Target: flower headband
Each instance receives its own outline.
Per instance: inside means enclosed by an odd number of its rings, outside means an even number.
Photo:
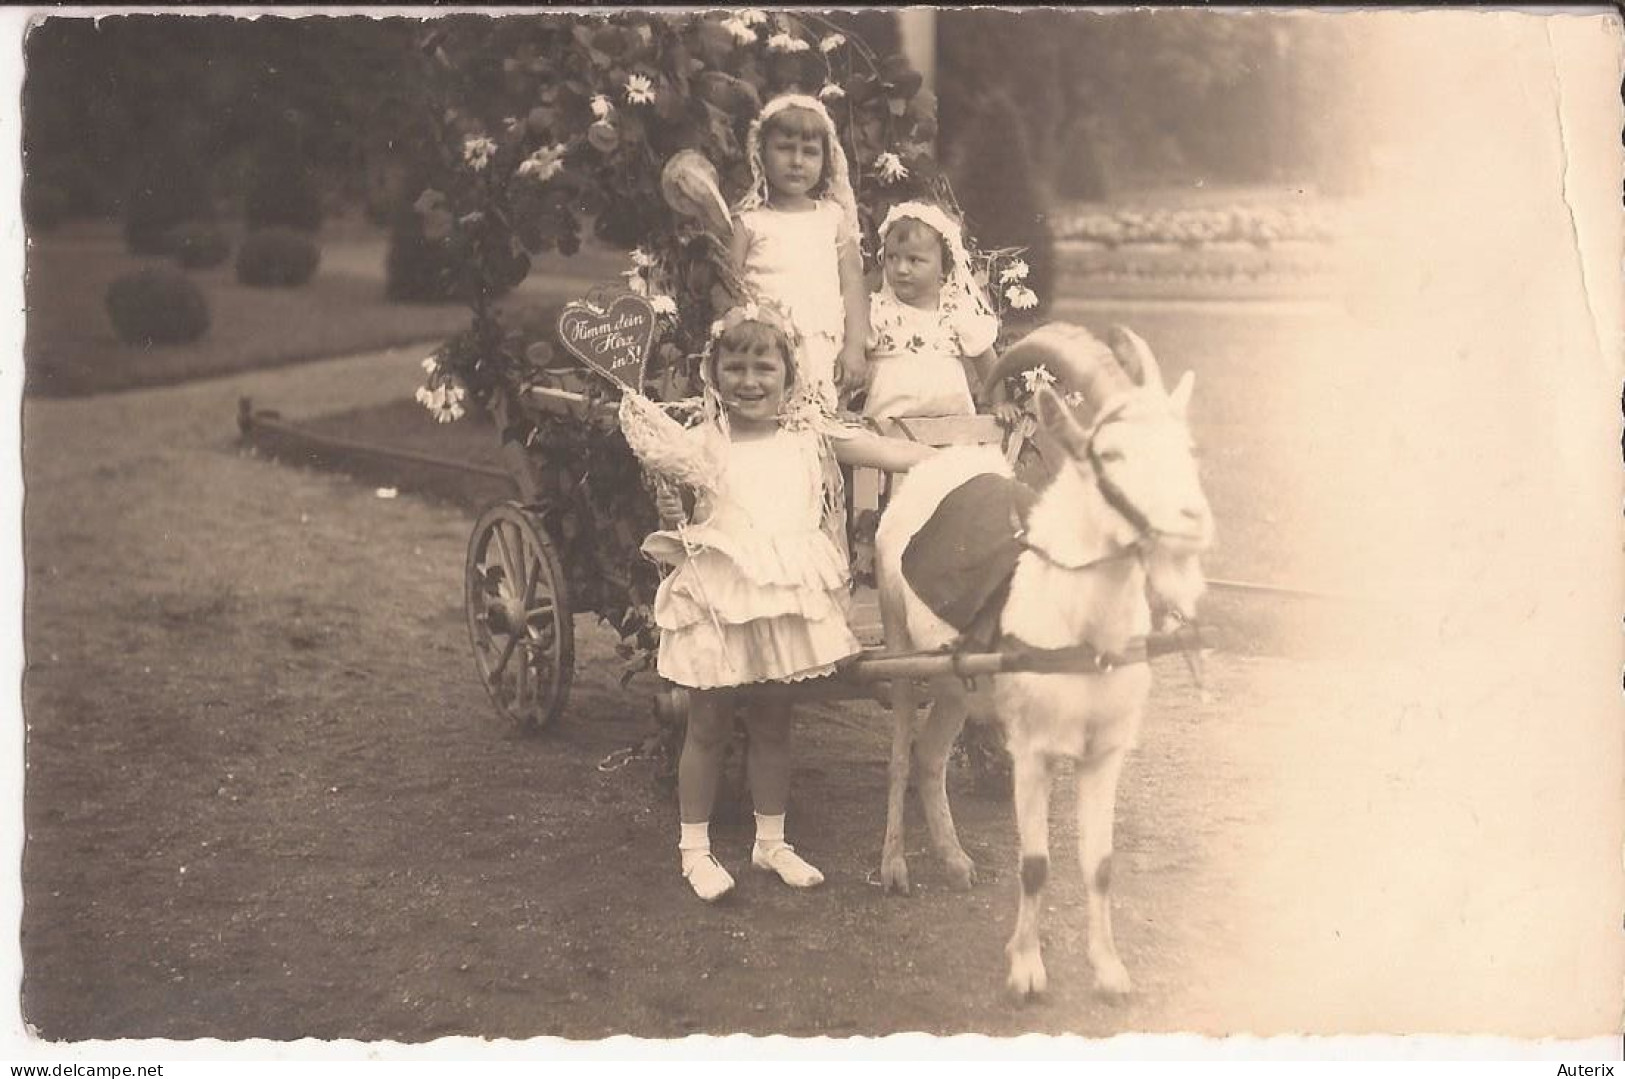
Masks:
[[[728,332],[746,322],[758,322],[771,327],[783,334],[793,351],[799,343],[799,336],[789,318],[777,307],[768,303],[750,302],[733,307],[711,324],[711,339],[713,344]]]
[[[778,307],[767,303],[749,302],[732,307],[712,323],[709,349],[699,368],[702,387],[702,412],[708,419],[727,427],[726,413],[716,389],[713,366],[719,355],[718,347],[722,337],[735,328],[747,322],[756,322],[774,329],[784,337],[787,347],[785,356],[787,383],[796,383],[797,355],[800,338],[788,317]]]
[[[953,304],[969,302],[974,312],[991,314],[990,309],[982,292],[975,282],[968,251],[965,245],[961,226],[938,206],[920,201],[905,201],[892,206],[880,224],[879,235],[883,241],[891,228],[901,220],[910,219],[918,221],[935,231],[945,241],[953,263],[947,270],[943,297]]]
[[[851,185],[849,165],[834,120],[819,98],[803,94],[781,94],[768,102],[751,124],[747,136],[748,155],[752,178],[751,187],[736,205],[735,210],[740,212],[768,205],[769,194],[762,152],[762,126],[778,113],[794,108],[806,110],[816,116],[823,126],[828,147],[826,186],[828,196],[842,209],[851,236],[860,236],[856,202]]]

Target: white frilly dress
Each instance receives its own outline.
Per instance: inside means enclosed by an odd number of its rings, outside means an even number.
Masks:
[[[719,441],[723,464],[718,491],[701,493],[692,525],[651,534],[641,547],[646,555],[675,569],[659,585],[653,615],[660,632],[657,671],[671,682],[694,688],[714,688],[766,681],[795,681],[824,675],[861,648],[846,622],[848,565],[824,529],[822,437],[818,429],[780,430],[760,440],[732,441],[711,423],[690,433]]]
[[[771,302],[786,312],[802,338],[799,371],[804,382],[817,387],[831,410],[835,407],[834,370],[845,331],[845,307],[840,285],[839,252],[844,245],[856,243],[856,238],[849,235],[838,203],[820,199],[806,212],[786,212],[763,206],[740,213],[739,220],[749,237],[742,269],[743,280],[755,298]]]

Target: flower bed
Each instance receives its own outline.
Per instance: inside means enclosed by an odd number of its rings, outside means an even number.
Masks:
[[[1164,207],[1076,208],[1058,213],[1054,218],[1055,240],[1109,247],[1150,243],[1197,247],[1218,243],[1237,243],[1266,247],[1283,243],[1325,244],[1334,241],[1339,233],[1335,211],[1325,203],[1243,204],[1214,207]]]

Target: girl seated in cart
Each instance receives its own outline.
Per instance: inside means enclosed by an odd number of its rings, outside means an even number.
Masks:
[[[870,366],[864,415],[871,419],[972,415],[979,404],[1003,405],[998,383],[988,383],[1000,323],[976,283],[959,224],[937,205],[908,200],[891,207],[880,227],[884,279],[881,289],[871,297],[867,348]]]
[[[766,304],[732,308],[713,328],[713,346],[703,365],[705,421],[686,432],[714,465],[715,482],[696,492],[694,523],[686,524],[682,499],[668,486],[656,497],[664,529],[647,537],[642,550],[673,569],[659,587],[653,611],[660,633],[657,669],[662,676],[693,691],[678,779],[681,827],[679,847],[682,873],[701,900],[714,901],[731,891],[735,880],[710,852],[709,821],[736,710],[749,730],[748,776],[757,824],[751,863],[797,888],[815,887],[824,877],[785,841],[785,815],[790,777],[791,706],[784,696],[745,697],[737,689],[752,683],[798,681],[826,675],[861,649],[847,622],[848,568],[830,529],[840,527],[843,492],[830,489],[829,455],[841,463],[903,472],[934,452],[925,446],[833,424],[821,408],[816,389],[798,379],[796,332],[785,314]]]

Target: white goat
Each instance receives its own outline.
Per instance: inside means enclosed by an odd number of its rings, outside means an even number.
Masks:
[[[1075,673],[1002,673],[973,701],[964,682],[951,676],[933,681],[930,716],[917,728],[915,691],[905,678],[893,682],[894,736],[881,879],[888,890],[908,891],[902,816],[913,747],[920,795],[933,844],[958,886],[970,887],[975,867],[958,842],[945,793],[946,763],[954,741],[972,707],[996,711],[1013,760],[1014,798],[1020,839],[1022,892],[1016,928],[1008,946],[1010,988],[1023,998],[1047,987],[1037,928],[1040,895],[1048,873],[1048,814],[1054,766],[1062,756],[1076,760],[1079,850],[1089,902],[1088,954],[1101,992],[1127,994],[1131,981],[1113,943],[1108,896],[1116,788],[1126,753],[1135,741],[1151,682],[1143,642],[1152,625],[1146,585],[1168,607],[1189,620],[1205,587],[1197,555],[1211,543],[1212,517],[1198,479],[1186,417],[1193,376],[1188,372],[1171,394],[1165,390],[1155,359],[1144,342],[1127,330],[1114,330],[1110,349],[1078,327],[1052,323],[1030,334],[1001,357],[996,377],[1041,363],[1082,400],[1076,412],[1046,386],[1036,392],[1039,434],[1056,448],[1059,466],[1030,509],[1023,535],[1018,522],[1010,529],[1021,545],[1000,618],[1001,648],[1073,649],[1098,658],[1098,666]],[[992,447],[947,450],[911,470],[883,514],[877,536],[877,565],[887,646],[894,653],[951,646],[960,634],[929,608],[904,575],[904,553],[946,496],[983,472],[1010,477],[1010,467]]]

